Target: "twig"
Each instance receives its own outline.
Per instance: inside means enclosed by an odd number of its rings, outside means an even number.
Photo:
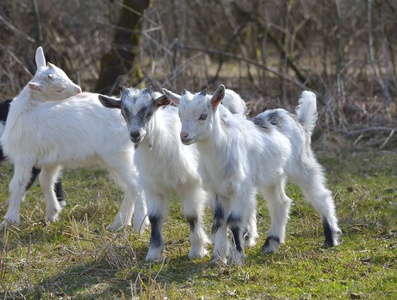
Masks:
[[[378,126],[374,126],[376,127],[371,127],[359,130],[351,131],[347,133],[352,134],[357,134],[361,133],[375,130],[378,131],[394,131],[397,129],[395,128],[386,127]]]
[[[219,50],[209,49],[205,49],[192,46],[182,45],[179,46],[182,48],[188,50],[196,51],[200,51],[211,54],[220,55],[233,59],[240,60],[250,64],[254,65],[271,73],[278,76],[283,79],[290,82],[295,85],[301,88],[306,90],[310,88],[304,85],[297,82],[289,77],[284,75],[266,66],[261,64],[254,60],[238,55],[228,52],[221,51]]]
[[[16,28],[6,20],[0,15],[0,21],[2,22],[12,31],[18,36],[24,37],[27,40],[32,43],[35,43],[35,40],[22,32]]]
[[[390,133],[389,135],[384,142],[380,147],[380,149],[383,149],[386,145],[395,132],[395,129],[393,129]]]
[[[162,84],[162,86],[164,86],[168,84],[168,83],[174,79],[179,75],[190,65],[190,61],[194,60],[194,59],[203,55],[204,54],[197,54],[190,57],[185,61],[183,65],[180,66],[176,69],[174,71],[171,77],[167,78]]]
[[[373,43],[372,32],[372,16],[371,14],[372,0],[368,0],[367,10],[368,28],[368,39],[369,57],[370,63],[373,70],[376,78],[382,89],[383,90],[385,90],[385,85],[383,81],[380,76],[379,71],[375,66],[374,63],[374,56],[372,47]]]
[[[38,44],[41,45],[42,45],[43,41],[43,37],[41,23],[38,9],[37,2],[36,0],[32,0],[33,8],[35,16],[36,21],[37,31]]]
[[[50,295],[52,294],[53,288],[55,283],[59,276],[61,271],[63,270],[67,263],[70,259],[71,255],[69,255],[61,267],[53,280],[52,284],[50,288]]]
[[[32,285],[31,266],[30,256],[31,248],[31,237],[29,237],[29,243],[26,255],[25,269],[26,275],[27,273],[28,283],[28,288],[30,289]]]

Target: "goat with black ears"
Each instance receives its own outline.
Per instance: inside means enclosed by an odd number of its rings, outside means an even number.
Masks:
[[[227,227],[232,231],[232,237],[230,261],[242,264],[243,254],[243,236],[242,225],[246,216],[246,207],[252,206],[252,195],[258,190],[262,190],[267,201],[271,219],[271,226],[262,249],[263,253],[270,253],[276,250],[279,244],[284,242],[285,231],[291,200],[285,193],[285,185],[288,180],[300,187],[306,199],[320,214],[324,228],[325,244],[329,246],[337,245],[339,230],[335,213],[335,207],[331,192],[325,186],[325,176],[310,147],[312,131],[317,120],[316,99],[314,93],[307,91],[303,92],[294,115],[282,109],[269,110],[251,119],[238,114],[232,114],[220,105],[225,95],[225,87],[221,84],[212,96],[203,92],[194,94],[188,93],[176,98],[174,93],[168,93],[179,106],[179,114],[182,125],[180,137],[185,145],[196,144],[200,155],[199,170],[202,176],[205,188],[218,195],[214,216],[217,227],[213,259],[225,261],[228,252]]]

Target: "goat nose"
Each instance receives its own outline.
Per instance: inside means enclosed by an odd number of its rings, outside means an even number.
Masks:
[[[77,92],[78,93],[82,93],[82,90],[80,86],[77,86],[77,90],[76,88]]]
[[[186,139],[188,137],[188,133],[186,132],[181,132],[180,137],[182,140]]]
[[[130,133],[131,138],[134,138],[135,139],[140,137],[140,135],[139,131],[135,131]]]

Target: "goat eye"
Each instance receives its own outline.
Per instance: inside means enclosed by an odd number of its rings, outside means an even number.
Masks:
[[[206,120],[207,116],[207,114],[201,114],[199,118],[199,120]]]
[[[146,115],[146,118],[148,118],[152,116],[154,114],[152,112],[148,112]]]

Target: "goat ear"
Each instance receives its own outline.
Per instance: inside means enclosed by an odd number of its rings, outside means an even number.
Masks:
[[[36,51],[35,58],[37,69],[38,70],[39,70],[46,67],[46,62],[44,54],[42,47],[38,47]]]
[[[98,98],[102,105],[108,108],[116,108],[121,109],[121,100],[120,100],[116,98],[111,97],[99,94],[98,97]]]
[[[128,89],[124,86],[122,86],[122,93],[124,94],[128,94]]]
[[[152,86],[150,85],[143,91],[150,94],[152,91]]]
[[[206,96],[207,90],[207,88],[204,88],[200,93],[201,96]]]
[[[175,104],[178,105],[179,105],[180,100],[181,96],[177,94],[172,92],[165,89],[163,89],[163,92],[166,97]]]
[[[31,90],[38,91],[42,91],[42,87],[39,83],[33,82],[29,82],[28,85]]]
[[[159,107],[168,105],[172,102],[171,101],[166,95],[163,95],[161,96],[154,101],[156,109],[157,108],[159,108]]]
[[[223,99],[225,95],[225,87],[222,83],[216,90],[212,97],[211,101],[214,112]]]

